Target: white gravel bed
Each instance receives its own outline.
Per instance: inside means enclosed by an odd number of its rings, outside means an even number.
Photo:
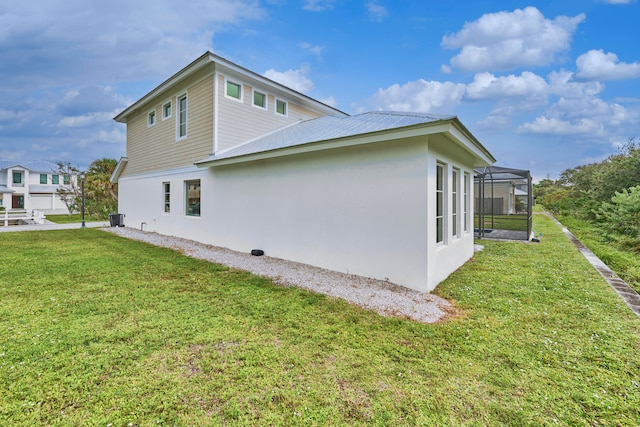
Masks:
[[[105,230],[126,238],[142,241],[155,245],[172,248],[188,256],[211,261],[216,263],[251,272],[257,275],[271,278],[276,284],[283,286],[295,286],[326,295],[340,298],[364,308],[373,310],[384,316],[397,316],[431,324],[441,319],[453,308],[451,302],[432,294],[413,290],[384,281],[348,274],[341,273],[304,264],[266,256],[256,256],[189,240],[150,232],[145,232],[131,228],[110,227]]]

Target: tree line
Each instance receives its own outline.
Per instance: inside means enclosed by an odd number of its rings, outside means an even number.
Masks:
[[[84,184],[85,206],[85,214],[95,219],[106,219],[110,213],[118,212],[118,194],[117,183],[112,183],[110,179],[117,165],[116,159],[102,158],[92,162],[85,173]],[[56,193],[67,207],[70,213],[77,213],[81,211],[82,195],[82,183],[79,175],[82,170],[68,162],[57,162],[57,168],[55,172],[63,176],[78,176],[78,180],[70,180],[68,184],[59,188]]]
[[[544,179],[534,186],[534,194],[537,203],[544,205],[546,209],[559,216],[568,216],[596,223],[615,240],[624,238],[640,239],[640,139],[634,137],[629,139],[616,153],[599,162],[568,169],[562,172],[558,180]]]

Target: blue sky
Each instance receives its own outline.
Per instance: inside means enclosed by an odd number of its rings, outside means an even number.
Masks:
[[[531,170],[536,181],[547,176],[555,180],[564,169],[604,159],[631,137],[640,137],[640,59],[639,40],[640,6],[636,0],[490,1],[457,2],[368,0],[210,0],[181,2],[158,0],[152,2],[65,0],[31,0],[27,2],[0,1],[0,159],[20,161],[37,160],[68,161],[81,167],[100,157],[118,158],[125,155],[125,127],[112,121],[116,114],[207,50],[352,114],[372,110],[412,111],[457,116],[497,159],[497,165]]]

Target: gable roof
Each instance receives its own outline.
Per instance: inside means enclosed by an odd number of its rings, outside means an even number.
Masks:
[[[215,54],[208,51],[169,78],[124,110],[113,119],[118,122],[126,123],[128,116],[135,113],[145,104],[195,73],[201,70],[208,65],[215,64],[216,70],[225,73],[232,73],[243,76],[248,80],[247,83],[254,82],[271,88],[276,91],[296,99],[304,105],[317,109],[328,115],[347,115],[344,112],[294,90]]]
[[[30,171],[36,172],[51,173],[58,169],[57,164],[53,162],[40,160],[38,161],[20,162],[0,160],[0,170],[5,170],[13,167],[26,169]]]
[[[296,123],[249,141],[239,146],[213,154],[195,164],[200,167],[243,162],[307,151],[314,151],[328,147],[329,142],[344,146],[389,139],[389,132],[397,133],[394,138],[424,135],[455,130],[456,139],[466,139],[466,149],[487,165],[496,161],[485,147],[469,132],[455,116],[443,117],[417,113],[385,112],[369,112],[362,114],[344,117],[326,116]],[[364,138],[358,142],[354,138]]]

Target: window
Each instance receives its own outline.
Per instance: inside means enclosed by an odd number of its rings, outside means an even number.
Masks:
[[[282,100],[276,99],[276,112],[278,113],[286,116],[287,114],[287,102]]]
[[[469,228],[469,206],[470,196],[469,192],[470,186],[470,177],[469,173],[465,172],[464,174],[463,199],[463,213],[464,219],[463,228],[464,232],[468,232]]]
[[[255,91],[253,93],[253,105],[258,107],[261,108],[266,109],[266,98],[267,98],[265,94]]]
[[[13,183],[14,185],[18,185],[22,184],[22,172],[13,172]]]
[[[185,94],[178,97],[177,102],[178,109],[177,120],[177,138],[180,139],[187,137],[187,95]]]
[[[242,97],[241,85],[230,81],[226,81],[226,95],[229,97],[234,98],[240,100]]]
[[[452,202],[451,209],[452,231],[452,236],[459,236],[458,217],[458,190],[459,170],[455,168],[452,171],[451,181],[452,188],[451,186]]]
[[[444,229],[443,231],[444,223],[444,165],[439,163],[436,166],[436,242],[439,243],[444,241]]]
[[[70,176],[68,175],[64,175],[63,178],[63,183],[66,185],[70,184]]]
[[[147,126],[150,127],[154,125],[156,120],[156,114],[155,110],[148,112],[148,121]]]
[[[164,204],[164,212],[169,214],[170,210],[170,183],[168,182],[164,182],[163,184]]]
[[[186,181],[186,216],[200,216],[200,180],[194,180],[190,181]]]
[[[57,185],[59,184],[59,175],[54,174],[53,176],[52,174],[52,184]]]
[[[168,103],[163,104],[162,111],[162,116],[163,120],[164,120],[171,117],[172,113],[172,106],[171,102],[166,102]]]
[[[47,174],[40,174],[40,184],[47,184]]]

